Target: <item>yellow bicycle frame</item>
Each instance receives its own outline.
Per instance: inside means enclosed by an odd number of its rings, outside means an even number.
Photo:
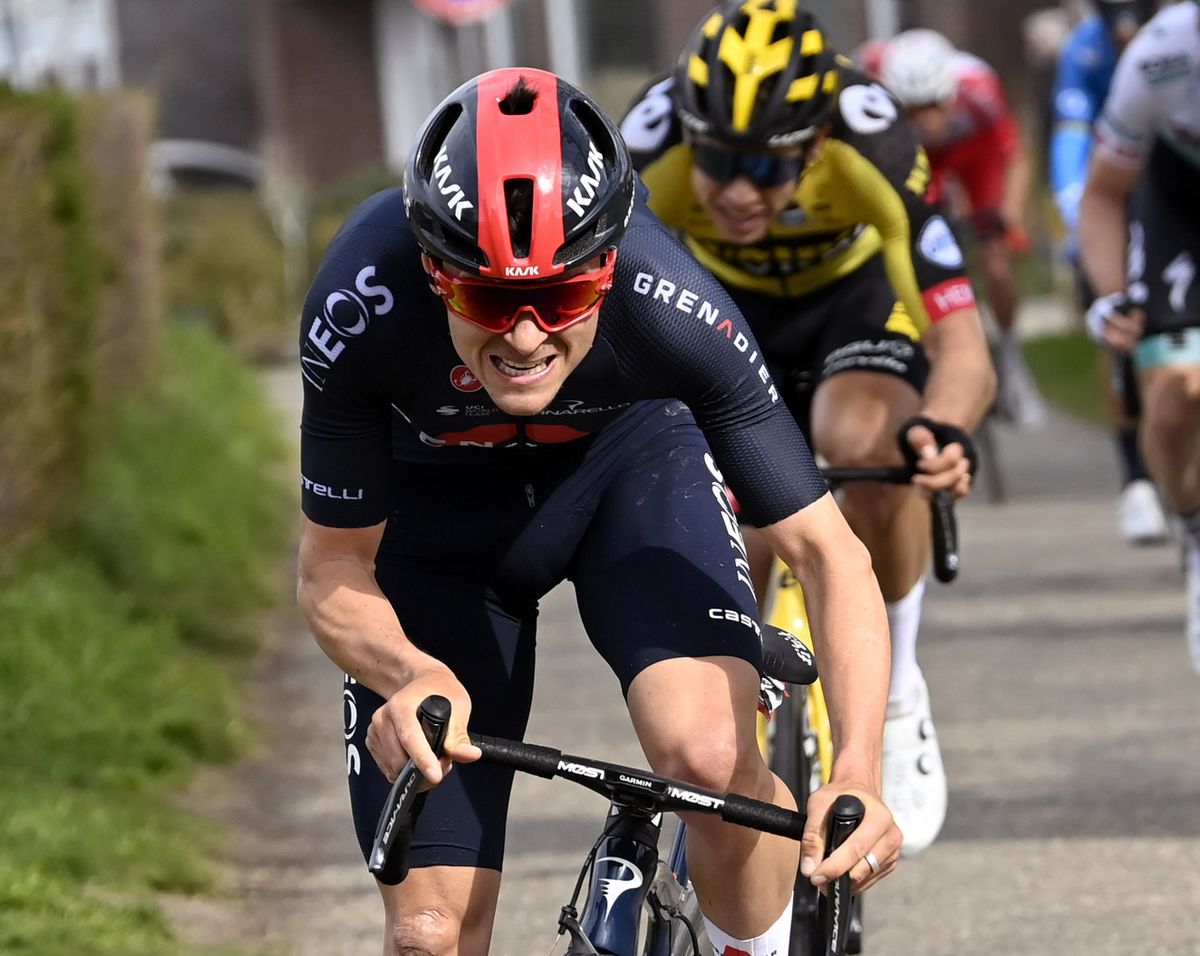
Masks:
[[[773,561],[769,590],[763,617],[765,622],[784,629],[797,636],[812,650],[812,636],[801,586],[788,567],[777,556]],[[807,688],[806,703],[809,726],[815,731],[817,743],[816,769],[820,774],[822,784],[829,781],[833,757],[833,743],[828,711],[819,678],[814,684]],[[758,726],[759,745],[763,753],[767,752],[767,721],[760,716]]]

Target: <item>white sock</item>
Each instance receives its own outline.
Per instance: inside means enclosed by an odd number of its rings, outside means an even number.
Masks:
[[[916,650],[923,598],[926,580],[923,576],[908,594],[897,601],[885,605],[891,634],[892,662],[891,683],[889,693],[889,705],[895,704],[898,709],[902,710],[916,700],[922,676],[916,655]]]
[[[741,940],[730,936],[712,923],[705,915],[703,918],[706,930],[716,956],[783,956],[787,954],[790,941],[790,933],[792,909],[792,897],[789,896],[788,904],[779,919],[763,934],[750,940]]]

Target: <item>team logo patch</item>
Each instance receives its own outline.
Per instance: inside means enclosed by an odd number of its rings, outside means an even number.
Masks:
[[[944,268],[961,268],[964,262],[963,255],[951,230],[945,220],[940,216],[933,216],[922,229],[918,241],[918,246],[925,259]]]
[[[473,392],[482,388],[482,383],[466,365],[458,365],[451,370],[450,379],[454,388],[462,392]]]

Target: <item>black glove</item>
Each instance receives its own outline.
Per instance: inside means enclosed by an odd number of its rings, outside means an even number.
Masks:
[[[978,461],[977,453],[970,435],[962,429],[952,424],[937,422],[923,415],[916,415],[905,421],[900,427],[897,433],[897,440],[907,466],[917,472],[918,455],[907,440],[908,430],[915,426],[924,426],[932,432],[939,451],[952,443],[960,444],[969,463],[969,473],[973,477],[976,472]]]

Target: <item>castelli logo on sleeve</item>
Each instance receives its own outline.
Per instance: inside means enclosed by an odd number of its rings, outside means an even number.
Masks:
[[[462,392],[473,392],[482,388],[482,383],[466,365],[458,365],[453,368],[450,374],[450,379],[454,388]]]

